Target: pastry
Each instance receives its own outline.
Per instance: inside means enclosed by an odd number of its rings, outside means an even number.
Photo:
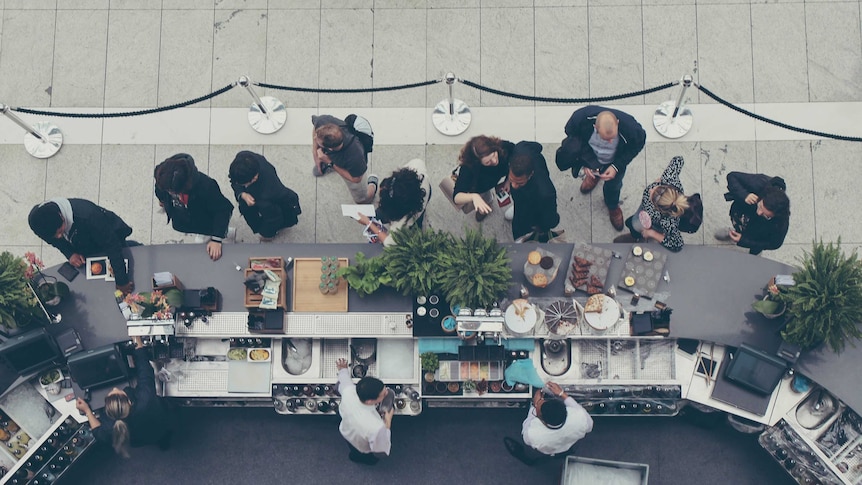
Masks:
[[[541,268],[546,269],[546,270],[551,268],[554,264],[554,260],[551,256],[546,256],[541,258],[539,264]]]
[[[576,279],[587,279],[590,275],[590,274],[588,269],[585,269],[581,270],[577,270],[573,273]]]
[[[632,251],[633,255],[636,256],[641,256],[643,253],[643,249],[639,246],[635,245],[637,246],[633,246]]]
[[[542,258],[542,256],[540,252],[536,251],[531,251],[528,255],[527,259],[530,264],[539,264]]]
[[[648,262],[652,261],[654,258],[653,252],[647,251],[643,253],[643,259]]]
[[[574,264],[578,267],[588,267],[592,265],[592,262],[586,259],[576,256],[574,258]]]
[[[539,287],[543,287],[547,286],[548,282],[548,278],[543,274],[539,273],[532,276],[531,280],[534,286]]]
[[[604,295],[597,294],[588,298],[586,302],[584,311],[587,313],[600,313],[603,311],[603,307]]]
[[[631,276],[626,276],[624,280],[625,285],[629,287],[633,286],[635,283],[635,279]]]
[[[582,287],[587,285],[588,281],[586,278],[582,278],[584,279],[576,279],[574,283],[574,286],[577,287]]]
[[[514,312],[516,316],[523,320],[525,317],[527,311],[530,307],[530,303],[525,299],[517,299],[512,302],[512,304],[515,308]]]
[[[558,335],[567,335],[576,326],[578,319],[578,313],[570,301],[561,300],[553,303],[545,310],[545,323],[551,332]]]
[[[593,295],[599,294],[603,292],[603,287],[599,287],[590,285],[588,285],[586,291],[588,294]]]
[[[603,288],[603,284],[601,280],[595,275],[590,276],[589,284],[590,286],[599,288]]]

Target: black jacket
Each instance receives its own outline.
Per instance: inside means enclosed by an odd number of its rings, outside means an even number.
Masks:
[[[783,243],[789,228],[789,217],[774,217],[771,221],[757,215],[757,204],[751,205],[745,202],[746,196],[751,193],[761,197],[764,190],[771,185],[786,190],[786,185],[783,179],[762,174],[750,174],[739,172],[731,172],[727,174],[728,191],[725,195],[725,199],[733,202],[730,211],[730,216],[735,230],[741,234],[741,238],[737,245],[741,247],[749,248],[751,254],[757,254],[764,250],[771,250],[778,249]]]
[[[72,209],[73,223],[69,232],[69,240],[62,238],[43,239],[49,244],[61,251],[67,259],[76,253],[86,257],[104,254],[108,257],[115,276],[117,286],[122,286],[128,283],[129,279],[123,258],[122,250],[126,245],[125,239],[132,233],[132,228],[113,212],[103,208],[86,199],[70,198],[69,201]]]
[[[240,211],[253,231],[265,237],[271,237],[280,229],[294,226],[298,221],[298,216],[301,212],[298,195],[292,190],[283,185],[277,174],[275,167],[262,156],[251,152],[246,152],[257,160],[259,164],[259,170],[258,179],[247,187],[235,183],[231,184]],[[250,207],[241,198],[242,193],[249,193],[255,200],[255,204]]]
[[[589,144],[589,140],[593,133],[595,120],[598,114],[604,111],[611,111],[619,121],[618,129],[619,141],[613,163],[619,172],[623,171],[627,166],[643,148],[645,144],[646,134],[642,126],[630,115],[621,111],[600,106],[590,105],[575,111],[568,121],[565,126],[566,137],[556,155],[556,164],[561,171],[582,166],[593,166],[598,163],[596,156]]]
[[[453,197],[460,193],[474,193],[481,194],[495,188],[501,178],[506,177],[509,172],[509,159],[514,149],[515,145],[509,141],[503,140],[502,144],[505,155],[500,154],[497,165],[492,167],[479,164],[473,165],[460,165],[458,168],[458,174],[453,193]]]
[[[135,365],[136,387],[127,386],[123,390],[129,397],[132,403],[129,416],[124,420],[129,428],[130,444],[133,447],[156,444],[163,437],[170,427],[169,417],[163,404],[156,394],[154,371],[149,362],[149,356],[147,350],[143,348],[133,350],[133,357]],[[113,428],[115,420],[103,414],[100,418],[101,425],[92,431],[97,441],[110,444],[112,440]]]
[[[542,144],[530,141],[520,141],[514,148],[512,156],[522,153],[528,154],[531,158],[534,172],[532,176],[524,186],[510,191],[514,202],[514,215],[512,223],[512,231],[514,240],[532,231],[546,232],[558,225],[561,219],[557,211],[556,193],[555,188],[550,178],[546,160],[542,153]]]
[[[233,207],[232,203],[223,195],[216,181],[206,175],[195,170],[190,179],[188,194],[188,204],[184,207],[173,202],[171,194],[156,187],[155,194],[164,207],[168,222],[172,222],[173,229],[182,232],[213,236],[221,238],[226,236]]]

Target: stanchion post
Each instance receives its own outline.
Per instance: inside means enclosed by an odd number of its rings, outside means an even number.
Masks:
[[[464,133],[468,128],[472,120],[472,115],[468,106],[461,100],[454,98],[453,91],[453,85],[457,79],[452,72],[446,74],[445,79],[448,86],[448,98],[441,101],[437,104],[432,115],[432,122],[437,130],[441,133],[448,136],[455,136]]]
[[[692,79],[691,75],[684,75],[680,83],[681,87],[677,99],[663,102],[656,110],[653,117],[653,123],[656,130],[663,136],[667,138],[674,139],[684,136],[691,129],[693,122],[693,115],[691,111],[685,104],[685,93],[692,84]]]
[[[52,123],[46,121],[38,122],[31,126],[26,123],[13,113],[10,110],[9,106],[0,103],[0,112],[26,131],[24,138],[24,144],[25,148],[30,155],[34,157],[44,159],[49,158],[58,152],[63,142],[63,137],[62,133],[58,127]]]
[[[271,134],[279,130],[284,126],[286,119],[286,107],[281,101],[274,97],[269,96],[259,97],[251,86],[251,82],[248,76],[243,75],[238,80],[238,84],[246,89],[253,99],[253,103],[250,107],[248,115],[248,121],[251,127],[256,131],[262,134]]]

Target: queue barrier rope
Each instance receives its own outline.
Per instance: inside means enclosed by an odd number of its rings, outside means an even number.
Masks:
[[[561,98],[539,97],[512,93],[484,86],[465,79],[459,79],[458,81],[465,85],[469,86],[481,91],[516,99],[540,102],[558,103],[567,104],[576,104],[611,101],[648,94],[664,90],[679,84],[679,81],[671,82],[658,86],[639,91],[610,96],[583,98]]]
[[[253,84],[260,87],[270,89],[299,92],[312,93],[334,93],[338,94],[343,93],[362,93],[391,91],[423,87],[442,82],[442,78],[415,83],[384,87],[339,89],[337,88],[308,88],[276,85],[265,83],[254,82]]]

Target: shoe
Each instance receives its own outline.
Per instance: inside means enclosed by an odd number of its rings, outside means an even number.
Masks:
[[[514,205],[510,203],[510,207],[506,210],[504,214],[504,218],[505,220],[510,222],[513,220],[514,214]]]
[[[730,241],[730,234],[731,228],[727,227],[717,229],[714,235],[715,239],[722,241]]]
[[[236,242],[236,237],[237,229],[234,227],[229,227],[226,235],[224,239],[226,240],[230,240],[232,242]]]
[[[259,236],[259,241],[264,243],[273,241],[274,240],[276,236],[269,237]]]
[[[613,227],[618,231],[622,231],[624,227],[623,211],[618,207],[614,209],[609,209],[609,215],[610,221]]]
[[[357,453],[351,452],[349,456],[350,461],[361,464],[368,465],[375,465],[379,462],[379,458],[372,455],[365,455]]]
[[[322,173],[320,170],[317,164],[314,164],[312,172],[313,176],[318,177],[320,177],[332,171],[332,165],[330,164],[323,165],[323,168]]]
[[[613,239],[614,244],[615,243],[633,243],[640,242],[643,240],[636,238],[630,234],[623,234]]]
[[[195,235],[194,242],[198,244],[204,243],[209,241],[210,237],[205,235]]]
[[[509,437],[504,437],[503,441],[506,448],[509,454],[513,456],[526,465],[531,466],[536,462],[528,458],[525,451],[524,446],[517,442],[513,439]]]
[[[481,213],[478,209],[476,210],[475,211],[475,218],[477,222],[481,222],[490,214],[488,213]]]
[[[599,179],[595,176],[591,178],[585,176],[582,183],[580,187],[580,192],[583,194],[587,194],[591,192],[598,184]]]
[[[372,184],[374,185],[374,192],[370,199],[370,202],[373,202],[374,199],[377,195],[379,187],[379,178],[376,174],[372,174],[368,176],[367,180],[369,185]]]

